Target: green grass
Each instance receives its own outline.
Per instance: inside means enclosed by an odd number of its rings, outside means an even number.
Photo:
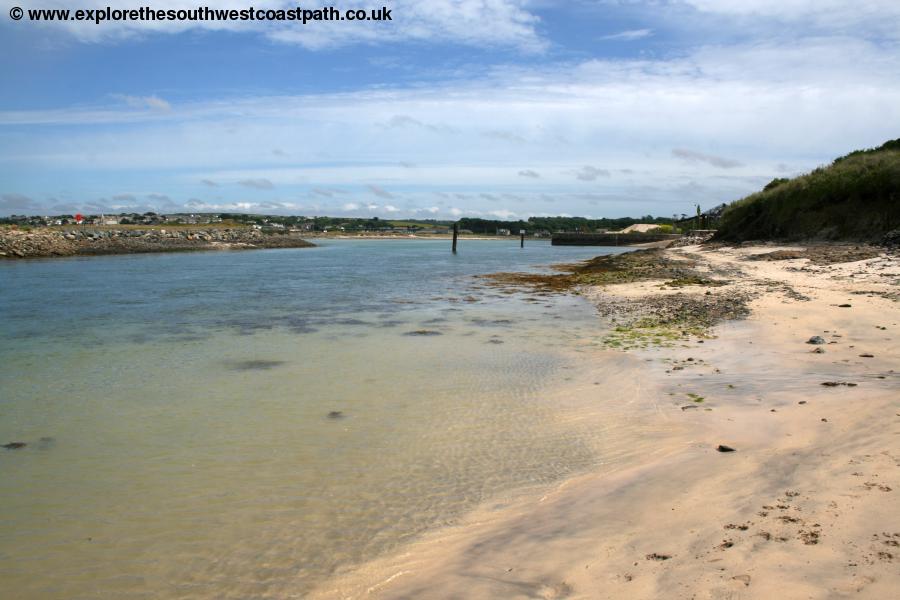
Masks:
[[[392,221],[387,222],[393,227],[418,227],[424,229],[432,229],[436,227],[436,225],[432,223],[419,222],[403,221]]]
[[[716,238],[727,241],[762,240],[799,240],[806,239],[876,241],[889,231],[900,227],[900,140],[893,140],[876,149],[857,151],[837,159],[829,166],[790,180],[774,180],[763,190],[733,203],[724,212]]]
[[[619,326],[601,339],[604,347],[625,350],[656,348],[671,348],[687,340],[688,336],[705,337],[705,332],[694,328],[688,330],[680,326],[670,326],[660,325],[650,320],[642,320],[629,326]]]

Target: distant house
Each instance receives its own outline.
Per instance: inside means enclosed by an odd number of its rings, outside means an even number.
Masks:
[[[511,235],[511,233],[509,229],[499,228],[495,231],[497,235],[503,235],[507,236]]]

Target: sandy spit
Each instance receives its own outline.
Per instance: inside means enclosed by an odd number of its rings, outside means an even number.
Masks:
[[[653,410],[644,413],[660,423],[653,436],[634,435],[635,460],[567,481],[550,490],[501,506],[486,506],[469,516],[462,525],[431,533],[394,554],[337,576],[312,595],[317,598],[682,598],[686,599],[765,598],[900,598],[900,259],[895,255],[848,263],[815,264],[806,258],[771,261],[748,260],[752,255],[776,251],[775,247],[705,249],[695,246],[668,250],[672,257],[696,260],[711,271],[731,273],[729,285],[679,290],[699,294],[746,292],[753,297],[750,318],[717,326],[714,339],[630,352],[634,388],[628,392]],[[593,301],[671,293],[654,281],[582,290]],[[813,336],[820,336],[825,344],[806,343]],[[734,452],[717,452],[718,445],[732,447]]]

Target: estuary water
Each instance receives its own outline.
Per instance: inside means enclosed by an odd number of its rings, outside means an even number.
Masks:
[[[486,286],[475,275],[500,271],[527,271],[621,250],[613,248],[551,247],[548,242],[463,241],[454,257],[446,240],[332,240],[310,249],[121,256],[0,262],[0,443],[26,442],[24,449],[0,450],[0,597],[9,599],[248,598],[298,598],[335,574],[401,546],[430,529],[455,523],[465,512],[486,501],[558,481],[609,459],[611,430],[583,417],[586,405],[567,386],[592,374],[601,379],[615,364],[598,364],[595,344],[601,332],[593,308],[578,297],[509,293]]]

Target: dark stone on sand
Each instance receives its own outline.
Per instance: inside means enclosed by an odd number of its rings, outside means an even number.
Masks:
[[[410,336],[435,336],[442,335],[442,333],[438,331],[430,330],[426,330],[417,330],[408,332],[403,335]]]
[[[825,344],[826,342],[821,336],[815,335],[817,336],[813,336],[805,343],[809,344],[818,345]]]
[[[682,411],[688,410],[689,409],[694,409],[699,408],[697,404],[692,404],[690,405],[685,405],[680,407]]]
[[[272,360],[247,360],[230,363],[229,368],[232,370],[240,371],[261,370],[268,370],[286,363],[286,361]]]
[[[799,401],[798,404],[802,405],[807,403],[807,401],[803,400],[801,401]]]
[[[729,446],[719,444],[716,449],[719,452],[725,453],[729,452],[733,452],[736,450],[735,449]]]
[[[342,411],[330,411],[327,416],[330,419],[340,419],[345,417],[345,416]]]
[[[649,560],[660,561],[664,561],[670,559],[672,555],[660,554],[655,552],[650,554],[646,555],[646,559]]]
[[[23,442],[12,442],[3,445],[2,447],[9,450],[21,449],[27,446],[27,443]]]
[[[822,386],[831,387],[843,386],[852,387],[856,387],[857,385],[856,383],[848,382],[829,381],[821,383]]]
[[[504,342],[503,340],[497,339],[492,339],[488,340],[488,343],[495,344],[503,344]]]
[[[822,354],[826,353],[824,352],[826,351],[822,348],[815,348],[815,349],[811,351],[811,353]]]
[[[867,353],[863,353],[865,354],[861,354],[858,356],[865,358],[874,358],[874,355]]]
[[[841,304],[837,306],[843,308],[849,308],[853,305],[849,304]]]

